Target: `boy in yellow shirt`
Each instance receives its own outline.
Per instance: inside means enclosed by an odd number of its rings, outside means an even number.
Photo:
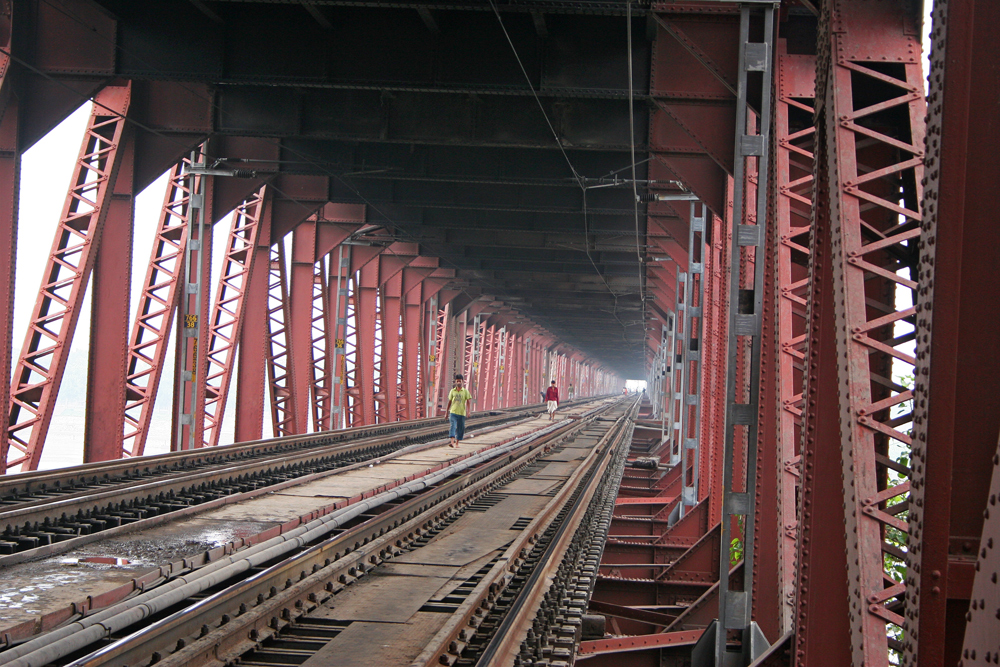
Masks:
[[[466,418],[471,411],[468,406],[472,398],[470,393],[464,386],[464,378],[462,374],[456,374],[454,387],[449,393],[447,411],[449,415],[450,427],[450,447],[457,447],[464,436]]]

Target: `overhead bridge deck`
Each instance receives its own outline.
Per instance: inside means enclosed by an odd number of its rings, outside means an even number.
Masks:
[[[361,438],[346,446],[353,462],[317,472],[310,466],[286,473],[288,478],[250,491],[230,481],[232,493],[97,531],[0,557],[5,572],[0,588],[0,665],[31,667],[54,664],[137,666],[155,663],[280,665],[319,664],[355,665],[476,664],[482,657],[508,655],[510,665],[519,652],[546,648],[527,633],[552,581],[571,590],[557,597],[569,604],[578,587],[582,601],[560,619],[569,623],[571,642],[554,628],[546,650],[572,651],[589,593],[595,583],[599,551],[589,557],[583,542],[599,544],[606,533],[637,407],[634,400],[602,399],[569,404],[552,423],[535,409],[504,415],[484,415],[459,448],[448,447],[438,424],[417,423],[399,432]],[[41,518],[46,502],[76,505],[110,493],[135,494],[137,485],[169,485],[202,473],[216,478],[235,464],[217,461],[147,481],[124,475],[47,499],[37,490],[21,502],[10,501],[8,514],[31,511],[38,525],[53,527],[56,517]],[[584,558],[574,567],[564,564],[566,555]],[[499,629],[521,623],[520,633]]]

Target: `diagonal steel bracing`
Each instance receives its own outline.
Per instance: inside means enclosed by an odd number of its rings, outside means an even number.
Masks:
[[[73,173],[72,178],[18,362],[14,368],[11,388],[7,437],[0,441],[0,470],[34,470],[38,466],[66,364],[88,281],[93,268],[110,199],[121,160],[123,141],[128,141],[125,118],[130,107],[131,83],[106,87],[96,98]]]
[[[267,187],[263,186],[254,196],[243,203],[234,211],[221,272],[219,278],[209,326],[209,334],[206,346],[208,369],[204,379],[206,399],[204,410],[203,446],[215,446],[219,444],[221,427],[235,363],[237,347],[243,325],[245,300],[249,277],[252,272],[261,216],[266,205]]]

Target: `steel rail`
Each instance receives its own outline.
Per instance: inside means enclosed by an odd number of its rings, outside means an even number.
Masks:
[[[446,422],[438,417],[407,422],[394,422],[394,429],[383,425],[347,430],[265,440],[191,452],[178,452],[125,463],[118,461],[87,465],[61,471],[31,475],[31,480],[13,480],[7,484],[0,484],[0,506],[0,524],[19,525],[35,520],[32,516],[48,508],[61,513],[73,511],[77,502],[87,503],[114,498],[114,493],[142,490],[153,484],[160,488],[172,478],[183,479],[201,474],[208,475],[220,471],[228,471],[256,460],[263,461],[278,459],[287,462],[297,460],[289,457],[299,451],[310,457],[337,452],[345,455],[358,453],[365,454],[364,450],[401,441],[425,438],[444,433]],[[528,408],[497,411],[470,419],[470,426],[489,427],[542,411],[537,406]]]
[[[243,500],[311,479],[334,470],[376,459],[384,459],[410,451],[409,445],[416,442],[431,446],[435,437],[443,437],[446,432],[440,425],[435,424],[398,432],[391,438],[370,438],[326,446],[301,444],[297,453],[285,449],[258,459],[206,466],[120,484],[102,486],[96,491],[88,489],[77,494],[28,502],[0,512],[0,526],[7,525],[0,537],[0,547],[7,549],[8,555],[0,555],[0,565],[8,565],[69,550],[103,537],[143,529],[180,516]],[[476,419],[472,425],[481,427],[475,433],[487,433],[533,413],[536,409],[506,411]]]
[[[577,509],[581,480],[593,480],[592,470],[604,467],[608,442],[620,432],[620,425],[635,413],[633,409],[613,423],[557,494],[525,529],[453,614],[451,619],[435,636],[412,662],[410,667],[426,667],[439,664],[454,664],[461,658],[466,659],[465,651],[476,641],[477,635],[486,635],[488,646],[494,646],[494,640],[507,634],[505,627],[490,627],[489,616],[504,613],[502,621],[506,622],[513,617],[509,613],[511,604],[515,598],[523,602],[524,596],[533,594],[533,587],[538,577],[531,578],[539,561],[529,553],[547,540],[550,547],[554,540],[546,537],[546,533],[553,533],[571,517],[567,511],[568,504]],[[480,664],[489,664],[489,657],[480,653],[477,659]],[[527,583],[516,592],[520,579],[526,579]]]
[[[526,585],[515,599],[489,644],[479,657],[477,664],[492,665],[498,661],[503,665],[512,664],[518,653],[517,647],[522,644],[529,627],[533,624],[536,613],[553,580],[571,541],[572,541],[597,490],[604,478],[604,472],[616,462],[606,453],[617,448],[620,453],[621,437],[629,420],[633,423],[638,409],[638,399],[630,408],[610,429],[602,441],[604,447],[599,450],[604,455],[590,463],[587,473],[586,488],[573,499],[569,517],[560,524],[555,535],[541,559],[542,566],[535,568],[531,573]],[[599,448],[595,447],[591,455],[596,457]]]
[[[406,429],[430,425],[446,425],[448,421],[440,416],[425,418],[244,442],[186,451],[83,464],[64,469],[28,472],[0,477],[0,507],[23,501],[18,499],[35,494],[47,495],[72,493],[75,485],[105,484],[120,479],[125,479],[176,470],[180,466],[188,467],[220,462],[228,462],[240,457],[276,454],[297,447],[348,441],[364,437],[392,434]],[[544,412],[544,404],[532,405],[486,411],[469,419],[469,425],[479,424],[488,416],[539,413]],[[584,404],[603,397],[591,397],[563,404],[567,407]]]
[[[346,583],[348,575],[356,580],[369,569],[364,560],[375,563],[391,557],[394,537],[397,548],[417,535],[436,519],[427,517],[428,510],[440,517],[490,490],[500,478],[511,475],[542,453],[551,441],[584,428],[594,414],[582,420],[566,420],[473,455],[453,465],[358,502],[197,570],[145,593],[0,653],[0,665],[15,667],[40,667],[74,654],[97,642],[151,617],[174,612],[144,628],[73,663],[77,666],[93,667],[112,662],[116,665],[139,665],[160,659],[167,646],[175,648],[177,664],[185,664],[198,647],[196,639],[212,636],[214,654],[219,643],[205,619],[225,628],[224,634],[236,633],[257,643],[267,633],[276,631],[307,610],[304,602],[277,610],[286,601],[275,581],[292,594],[302,593],[313,608],[319,604],[316,590],[307,595],[293,581],[321,584],[321,589],[332,596],[333,582]],[[268,619],[261,609],[246,619],[254,621],[256,632],[246,632],[238,623],[228,626],[234,616],[241,616],[249,610],[247,599],[276,613]],[[416,493],[421,494],[330,539],[329,535],[380,507]],[[222,586],[228,581],[236,582],[192,606],[178,609],[187,599]],[[267,568],[246,579],[247,572],[260,567]],[[462,472],[468,473],[447,483],[447,478]],[[596,413],[610,405],[590,411]]]

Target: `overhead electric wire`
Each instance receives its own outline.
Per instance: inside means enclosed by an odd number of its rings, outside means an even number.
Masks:
[[[586,254],[594,269],[603,282],[614,299],[613,316],[622,327],[622,339],[630,349],[634,346],[627,336],[628,330],[624,322],[617,315],[619,296],[612,287],[593,259],[589,247],[589,227],[586,196],[587,188],[585,181],[573,164],[541,101],[539,96],[500,15],[494,0],[488,0],[528,86],[570,170],[580,187],[582,195],[583,213],[585,232],[584,246]],[[642,282],[640,279],[640,296],[643,303],[642,292]],[[631,77],[630,80],[630,110],[632,105],[631,94]],[[633,178],[635,173],[634,166],[635,158],[633,149]],[[630,126],[632,121],[630,116]]]
[[[335,179],[344,185],[365,205],[377,213],[395,233],[401,233],[413,242],[420,243],[420,238],[411,234],[367,198],[351,183],[310,156],[271,138],[262,138],[279,149],[298,157],[305,163],[311,165],[327,176]],[[575,168],[555,130],[534,87],[506,28],[494,1],[490,0],[490,4],[497,18],[530,89],[576,182],[584,193],[584,220],[586,229],[587,217],[584,179]],[[91,30],[123,54],[134,58],[156,71],[155,66],[123,48],[120,44],[102,35],[91,25],[50,0],[41,0],[48,5],[82,26]],[[96,102],[93,97],[82,93],[1,48],[1,52],[38,75],[109,111],[112,115],[121,116],[118,112]],[[617,315],[617,304],[618,296],[593,261],[589,251],[589,240],[585,239],[585,247],[589,259],[615,301],[613,315],[623,328],[623,339],[632,347],[626,336],[626,326]],[[166,134],[125,116],[123,120],[187,150],[191,147]],[[215,100],[179,82],[179,87],[200,99],[209,103],[210,107],[223,114],[229,113],[220,107]],[[270,181],[267,185],[284,198],[310,212],[315,212],[311,206],[283,191]],[[508,297],[514,304],[514,299],[503,289],[482,278],[476,278],[496,293]],[[458,270],[468,270],[444,257],[438,259]],[[206,163],[209,158],[219,159],[205,153]]]
[[[643,342],[645,347],[646,336],[645,317],[645,300],[643,261],[641,249],[642,245],[640,237],[639,208],[639,199],[636,181],[636,170],[633,87],[632,22],[631,8],[632,2],[627,0],[627,56],[629,117],[632,185],[634,200],[635,234],[639,276],[639,282],[643,332]]]

